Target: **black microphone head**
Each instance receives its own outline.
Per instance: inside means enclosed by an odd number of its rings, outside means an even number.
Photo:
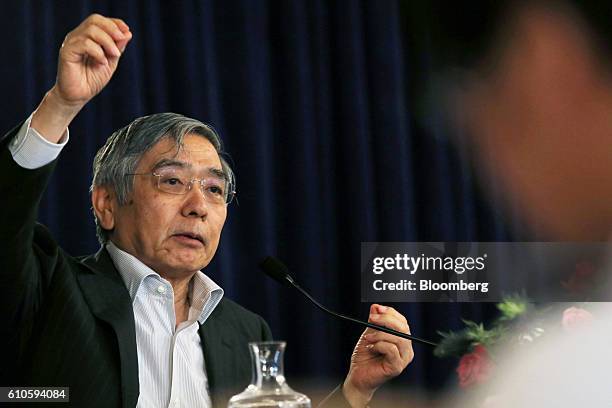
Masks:
[[[291,285],[294,283],[293,278],[289,275],[289,271],[286,265],[276,258],[269,256],[262,260],[259,265],[262,271],[275,280],[280,283],[286,285]]]

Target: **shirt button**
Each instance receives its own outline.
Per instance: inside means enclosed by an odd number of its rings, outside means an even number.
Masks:
[[[162,285],[161,285],[157,287],[157,292],[160,294],[164,294],[166,291],[166,287]]]

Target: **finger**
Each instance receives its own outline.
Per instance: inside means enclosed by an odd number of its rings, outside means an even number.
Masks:
[[[390,313],[383,314],[374,314],[370,315],[369,320],[370,322],[405,333],[409,333],[409,327],[405,319],[401,319],[397,316]]]
[[[379,312],[379,307],[382,305],[376,304],[371,304],[370,309],[370,314],[379,314],[382,312]]]
[[[378,341],[386,341],[391,342],[399,346],[407,345],[411,345],[411,340],[390,334],[379,331],[374,331],[376,332],[366,334],[363,336],[366,343],[374,343]]]
[[[131,32],[126,33],[126,35],[127,38],[124,40],[117,41],[116,44],[119,49],[121,52],[123,54],[128,43],[132,38],[132,36]]]
[[[357,343],[357,347],[363,347],[367,346],[370,342],[367,340],[375,331],[375,330],[368,328],[364,330],[364,331],[359,338]]]
[[[400,374],[404,367],[405,367],[404,360],[402,360],[400,353],[398,349],[394,344],[385,341],[381,341],[371,345],[369,348],[372,353],[384,356],[384,360],[392,367],[392,371],[386,373],[389,375],[395,375]]]
[[[114,41],[118,41],[124,39],[125,35],[121,29],[112,18],[108,18],[98,14],[93,14],[84,21],[83,27],[85,31],[95,26],[101,29],[107,33]]]
[[[77,43],[68,48],[67,48],[66,52],[70,52],[76,54],[80,59],[84,56],[88,56],[97,62],[103,65],[108,65],[108,60],[101,46],[94,41],[90,39],[86,39]]]
[[[129,26],[121,19],[117,18],[111,18],[111,19],[120,30],[125,34],[129,32],[130,30]]]
[[[407,325],[407,320],[403,315],[393,308],[389,306],[385,306],[376,304],[372,304],[371,311],[370,315],[385,315],[390,316],[399,321]]]
[[[123,35],[123,39],[116,41],[117,46],[123,55],[123,53],[127,45],[132,38],[132,34],[128,25],[122,20],[118,18],[110,18],[113,22],[121,31]]]
[[[381,341],[391,343],[395,345],[398,349],[400,353],[402,360],[409,362],[414,356],[414,352],[412,348],[412,343],[410,340],[401,338],[390,334],[378,331],[377,332],[363,336],[367,343],[373,344],[377,343]]]
[[[103,30],[98,26],[91,26],[87,32],[88,38],[92,39],[101,46],[104,50],[107,56],[115,57],[119,57],[121,54],[121,52],[113,39],[107,32]]]
[[[72,33],[65,37],[65,39],[60,49],[60,59],[70,62],[77,63],[81,62],[84,57],[88,56],[98,63],[106,65],[107,59],[103,49],[96,42],[91,39],[72,35]]]
[[[371,314],[386,314],[388,313],[393,315],[397,317],[398,319],[407,323],[406,317],[392,307],[377,304],[373,304],[371,308]]]
[[[387,333],[376,330],[372,334],[368,333],[364,335],[364,343],[373,343],[379,341],[387,341],[396,345],[400,350],[402,357],[407,360],[411,359],[413,355],[412,344],[410,340],[406,339]],[[404,321],[400,321],[396,316],[389,315],[374,315],[373,321],[378,324],[395,330],[404,333],[410,333],[409,326]]]
[[[393,308],[389,306],[385,306],[376,304],[372,304],[370,310],[370,316],[387,315],[392,316],[398,320],[407,324],[407,320],[403,315]]]
[[[392,307],[376,305],[371,309],[383,314],[374,314],[371,316],[373,321],[378,324],[401,332],[410,334],[410,328],[406,319],[404,316]],[[414,352],[412,348],[412,341],[380,331],[375,331],[375,332],[366,336],[365,337],[368,342],[374,343],[378,341],[386,341],[395,344],[398,349],[403,360],[410,362],[414,356]]]
[[[383,355],[392,359],[396,359],[401,360],[399,349],[397,348],[395,344],[385,341],[380,341],[369,345],[368,348],[372,353]]]

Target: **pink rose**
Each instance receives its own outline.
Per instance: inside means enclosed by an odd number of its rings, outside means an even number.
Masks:
[[[570,307],[563,312],[562,323],[564,330],[571,332],[576,331],[576,329],[582,327],[590,325],[594,318],[592,314],[588,311],[584,309],[575,307]]]
[[[463,388],[467,388],[473,385],[486,382],[490,377],[493,365],[486,347],[482,345],[478,344],[471,353],[463,355],[457,368],[457,371],[459,379],[459,385]]]

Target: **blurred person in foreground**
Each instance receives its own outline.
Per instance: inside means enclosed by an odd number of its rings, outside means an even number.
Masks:
[[[434,5],[430,16],[437,18],[436,36],[443,56],[455,60],[442,62],[448,68],[450,63],[463,68],[454,70],[455,89],[450,96],[455,123],[468,149],[475,155],[483,185],[517,207],[539,240],[592,242],[608,241],[612,236],[612,34],[611,26],[612,2],[537,1],[482,1]],[[601,303],[594,310],[595,322],[571,333],[555,330],[529,349],[506,350],[506,357],[497,362],[492,382],[458,406],[480,406],[484,401],[488,407],[612,407],[612,391],[610,387],[612,358],[612,309],[608,303]],[[607,266],[607,273],[612,279],[612,263]],[[612,284],[603,289],[612,293]]]
[[[79,258],[70,256],[59,247],[45,227],[36,223],[38,204],[63,146],[68,142],[68,125],[85,105],[109,83],[133,34],[124,21],[93,14],[67,35],[60,50],[56,82],[30,117],[0,140],[0,280],[4,295],[1,307],[3,354],[0,386],[43,386],[70,387],[70,406],[89,407],[203,407],[225,405],[228,394],[239,392],[250,382],[251,370],[247,342],[271,340],[270,330],[262,318],[224,297],[223,290],[201,271],[214,257],[234,190],[234,175],[222,156],[221,141],[214,130],[202,122],[173,113],[162,113],[139,118],[111,135],[95,157],[91,197],[101,248],[95,255]],[[414,357],[410,341],[367,329],[355,347],[346,381],[326,401],[327,406],[366,406],[379,386],[402,371]],[[409,333],[407,320],[392,308],[372,304],[370,321]],[[73,143],[88,135],[75,135]]]

